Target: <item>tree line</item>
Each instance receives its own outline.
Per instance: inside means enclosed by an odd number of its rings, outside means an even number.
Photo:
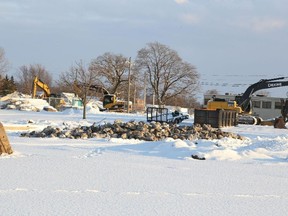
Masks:
[[[61,72],[57,81],[53,81],[51,73],[43,66],[39,64],[29,65],[24,65],[19,68],[15,77],[16,81],[14,81],[14,77],[9,78],[4,74],[8,71],[9,65],[8,61],[5,57],[4,49],[0,47],[0,75],[1,75],[0,95],[8,94],[7,85],[14,91],[16,90],[25,94],[31,94],[31,88],[34,77],[37,76],[48,85],[52,92],[72,92],[84,95],[88,93],[89,86],[94,85],[100,85],[106,88],[110,93],[127,100],[130,94],[130,100],[133,98],[145,98],[149,104],[154,100],[159,106],[168,105],[187,107],[195,106],[196,101],[194,96],[197,91],[199,75],[195,66],[183,60],[176,51],[165,45],[158,42],[149,43],[143,48],[139,50],[134,60],[121,54],[116,54],[107,52],[93,59],[87,64],[80,60],[76,61],[67,71]],[[76,89],[74,83],[82,83],[84,87]],[[2,88],[6,88],[6,92],[1,90]],[[10,85],[6,84],[10,81]]]

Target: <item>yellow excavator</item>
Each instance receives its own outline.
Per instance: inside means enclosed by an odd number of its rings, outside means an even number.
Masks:
[[[116,111],[121,112],[125,110],[125,106],[127,103],[127,102],[122,100],[118,100],[116,95],[114,94],[110,94],[107,89],[106,90],[103,86],[97,85],[90,85],[89,88],[89,90],[97,92],[103,93],[103,107],[105,110]],[[44,98],[47,98],[51,96],[51,92],[49,86],[38,78],[39,77],[35,76],[32,87],[32,98],[34,98],[36,97],[37,87],[38,87],[44,91]],[[77,88],[80,88],[84,86],[84,84],[76,84]]]
[[[103,106],[104,110],[114,111],[121,112],[125,111],[125,105],[127,105],[127,102],[123,100],[119,100],[116,95],[117,94],[110,94],[108,90],[102,86],[100,85],[89,85],[89,90],[92,91],[93,91],[104,94],[103,95]],[[79,84],[81,85],[77,84],[78,88],[84,85]]]
[[[207,109],[225,109],[238,111],[236,112],[240,114],[244,113],[247,114],[251,114],[252,112],[252,105],[251,100],[252,94],[259,90],[279,87],[288,86],[288,80],[284,81],[279,81],[282,80],[287,79],[288,77],[278,77],[280,78],[267,79],[263,79],[249,86],[243,94],[239,96],[235,96],[235,100],[233,101],[226,101],[225,99],[213,98],[207,102]]]
[[[32,88],[32,98],[35,98],[36,96],[37,91],[37,87],[38,87],[43,90],[44,94],[44,98],[46,98],[50,97],[51,93],[49,86],[42,81],[36,76],[35,76],[33,81]]]
[[[114,94],[107,94],[103,96],[103,107],[108,110],[120,111],[121,112],[125,110],[125,106],[126,102],[122,100],[118,100],[116,95]]]
[[[208,111],[217,110],[226,110],[235,111],[239,115],[238,119],[238,123],[247,124],[260,124],[262,120],[261,118],[254,116],[250,115],[252,114],[252,104],[251,100],[252,94],[259,90],[264,89],[275,88],[279,87],[288,86],[288,82],[287,77],[278,77],[280,78],[266,79],[262,79],[259,81],[249,86],[243,94],[238,96],[235,96],[235,100],[231,101],[226,101],[225,99],[219,98],[212,98],[208,101],[206,110]],[[201,114],[205,112],[203,109]]]

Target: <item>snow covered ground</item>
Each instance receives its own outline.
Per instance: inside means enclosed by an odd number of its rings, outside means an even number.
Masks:
[[[92,125],[95,121],[101,124],[119,119],[126,121],[134,120],[138,121],[145,120],[145,115],[104,113],[88,110],[87,120],[82,120],[82,113],[78,110],[70,110],[63,112],[34,112],[10,110],[0,110],[0,119],[6,129],[14,154],[0,156],[1,171],[0,186],[0,215],[14,215],[110,215],[182,215],[286,215],[288,211],[288,129],[275,129],[270,126],[255,126],[241,125],[222,130],[237,133],[247,138],[244,140],[226,139],[209,141],[205,140],[186,141],[169,139],[155,142],[150,142],[135,140],[111,139],[94,139],[79,140],[52,138],[28,138],[20,137],[20,133],[26,130],[40,130],[49,125],[62,126]],[[192,153],[203,157],[207,160],[195,160],[191,158]],[[192,117],[180,124],[193,124]]]

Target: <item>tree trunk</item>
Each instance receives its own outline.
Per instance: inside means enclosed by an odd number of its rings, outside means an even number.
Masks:
[[[86,103],[84,103],[83,106],[83,119],[86,119]]]

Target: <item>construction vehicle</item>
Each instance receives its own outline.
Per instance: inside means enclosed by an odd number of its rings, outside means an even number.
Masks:
[[[119,100],[117,98],[115,94],[110,94],[107,89],[106,90],[103,86],[97,85],[89,85],[89,90],[99,92],[103,94],[103,106],[104,110],[124,111],[124,110],[126,103],[125,101]],[[56,95],[51,93],[49,86],[46,84],[36,76],[34,77],[32,88],[32,98],[36,98],[37,88],[38,87],[43,90],[44,94],[44,98],[48,98],[53,95],[54,96]],[[77,84],[77,88],[81,88],[86,85],[82,84]]]
[[[89,85],[89,90],[103,94],[103,107],[104,109],[100,111],[108,110],[109,111],[114,111],[121,112],[125,111],[125,105],[128,105],[126,101],[122,100],[119,100],[116,95],[117,94],[110,94],[108,90],[102,86],[100,85]],[[84,85],[79,85],[82,86]]]
[[[147,122],[153,122],[151,121],[159,122],[163,123],[162,122],[178,124],[184,120],[189,118],[189,116],[188,114],[184,114],[181,112],[176,110],[173,112],[169,112],[167,108],[149,107],[148,107],[146,111],[147,117]]]
[[[288,114],[288,100],[287,98],[284,102],[284,99],[281,99],[281,116],[277,117],[278,118],[273,119],[270,121],[270,125],[272,125],[273,123],[274,128],[279,128],[284,129],[288,128],[286,126]]]
[[[266,79],[262,79],[259,81],[249,86],[243,94],[238,96],[235,96],[235,100],[231,101],[226,101],[225,99],[219,98],[213,98],[213,97],[208,101],[206,110],[216,110],[220,109],[227,110],[233,110],[237,112],[238,116],[238,123],[247,124],[260,124],[262,119],[251,115],[252,113],[252,104],[251,100],[252,94],[259,90],[279,87],[288,86],[288,80],[284,80],[288,78],[288,77],[278,77],[280,78]]]
[[[33,81],[32,88],[32,98],[35,98],[36,96],[37,91],[37,87],[38,87],[43,90],[44,94],[44,98],[46,98],[50,97],[51,93],[49,86],[42,81],[36,76],[35,76]]]
[[[47,100],[48,103],[52,106],[58,110],[62,108],[61,107],[65,105],[65,101],[58,96],[60,95],[53,93],[51,93],[49,86],[36,76],[35,76],[33,81],[32,88],[32,98],[36,98],[37,92],[37,87],[43,90],[44,94],[41,98]]]

